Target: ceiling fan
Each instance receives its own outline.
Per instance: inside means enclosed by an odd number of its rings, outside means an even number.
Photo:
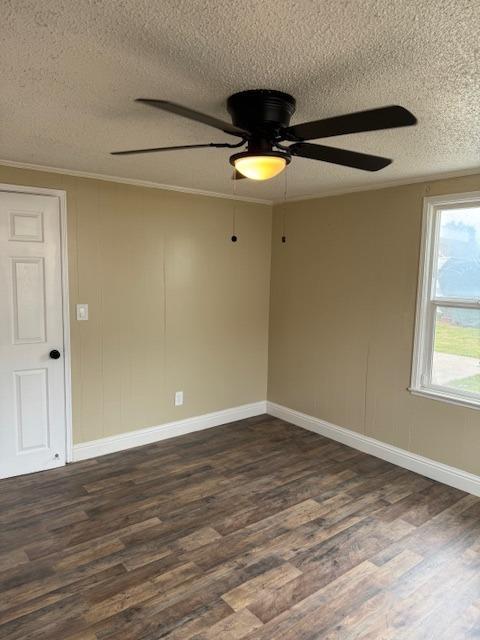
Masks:
[[[136,101],[204,124],[241,139],[238,143],[212,143],[117,151],[111,155],[125,155],[212,147],[217,148],[239,148],[246,145],[246,150],[236,153],[230,157],[236,179],[245,177],[256,180],[266,180],[279,174],[290,163],[292,156],[296,156],[369,171],[377,171],[389,165],[392,159],[306,142],[304,141],[347,134],[416,125],[417,121],[414,115],[401,106],[388,106],[289,126],[290,120],[295,110],[296,102],[292,96],[279,91],[262,89],[244,91],[231,95],[227,101],[227,109],[232,119],[232,124],[169,101],[140,98]]]

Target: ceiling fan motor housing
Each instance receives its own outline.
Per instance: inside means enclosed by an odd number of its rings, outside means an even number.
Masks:
[[[248,90],[233,94],[227,101],[227,109],[231,116],[234,125],[251,132],[254,137],[275,136],[281,128],[288,127],[296,106],[295,99],[290,95],[279,91],[262,89],[260,90]]]

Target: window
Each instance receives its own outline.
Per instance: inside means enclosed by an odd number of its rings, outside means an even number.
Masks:
[[[472,194],[426,198],[425,203],[422,239],[422,247],[411,391],[423,395],[480,408],[480,192]]]

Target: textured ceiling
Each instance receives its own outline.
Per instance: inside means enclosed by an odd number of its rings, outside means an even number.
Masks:
[[[232,92],[252,88],[272,88],[293,93],[298,103],[292,123],[390,104],[402,104],[418,116],[418,127],[332,138],[324,143],[394,157],[394,163],[376,175],[297,158],[288,167],[287,196],[296,197],[433,174],[473,169],[480,164],[480,0],[222,0],[32,0],[3,0],[1,26],[0,159],[144,180],[228,194],[233,193],[227,151],[211,149],[129,157],[109,157],[109,150],[229,140],[219,131],[132,102],[135,97],[151,97],[179,102],[226,119],[225,100]],[[262,184],[245,180],[236,186],[239,195],[269,199],[283,198],[285,181],[281,176]]]

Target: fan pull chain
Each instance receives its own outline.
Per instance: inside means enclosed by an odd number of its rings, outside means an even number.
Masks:
[[[282,243],[286,243],[286,218],[285,205],[287,197],[287,170],[285,170],[284,173],[284,192],[283,196],[284,204],[284,208],[282,216],[282,235],[281,239]]]
[[[237,242],[238,238],[236,234],[236,213],[237,203],[236,199],[233,200],[232,223],[232,233],[231,240],[233,243]],[[236,196],[236,183],[237,181],[236,172],[234,169],[233,182],[233,195]]]

